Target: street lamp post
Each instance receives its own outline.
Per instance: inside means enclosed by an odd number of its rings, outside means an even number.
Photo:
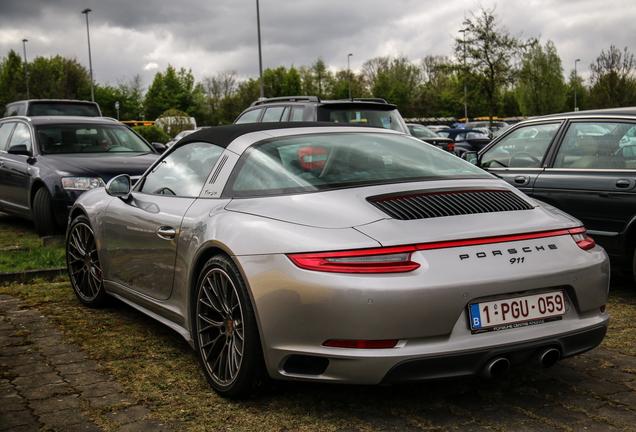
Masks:
[[[574,87],[574,111],[578,111],[577,102],[577,91],[578,83],[577,66],[577,62],[581,61],[579,60],[581,59],[576,59],[575,62],[575,68]]]
[[[462,29],[464,30],[459,30],[459,32],[463,33],[463,49],[464,53],[463,57],[464,69],[464,74],[463,78],[464,84],[464,103],[465,121],[468,122],[467,109],[467,90],[465,77],[466,59],[466,43],[465,34],[467,30],[468,29]]]
[[[91,99],[94,103],[94,95],[93,76],[92,65],[91,50],[90,41],[89,22],[88,15],[92,10],[88,8],[87,8],[82,11],[82,12],[86,17],[87,35],[88,41],[89,63],[90,78],[91,88]]]
[[[256,0],[257,18],[258,45],[259,55],[259,63],[260,85],[260,98],[264,100],[264,85],[263,81],[262,62],[261,43],[260,20],[259,4],[259,0]]]
[[[27,99],[30,99],[28,73],[28,65],[26,53],[26,42],[28,42],[28,40],[27,39],[23,39],[24,58],[25,66],[26,85],[27,95]]]
[[[352,102],[353,98],[352,100],[351,82],[350,63],[350,58],[353,54],[349,53],[351,54],[348,54],[348,78],[349,94],[349,98]]]

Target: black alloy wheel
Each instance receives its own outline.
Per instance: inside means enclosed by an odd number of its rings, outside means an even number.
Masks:
[[[94,233],[91,227],[88,219],[84,216],[79,216],[72,221],[67,240],[66,254],[68,271],[72,286],[75,293],[79,300],[84,304],[91,307],[100,307],[105,306],[108,298],[103,286],[103,281],[101,267]]]
[[[263,356],[255,317],[245,285],[236,266],[227,255],[217,255],[206,263],[197,283],[194,312],[194,334],[195,346],[208,382],[218,394],[224,397],[241,397],[246,395],[251,388],[257,384],[264,371]]]

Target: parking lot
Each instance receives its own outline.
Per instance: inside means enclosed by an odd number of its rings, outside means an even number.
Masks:
[[[250,399],[239,401],[222,400],[212,392],[198,368],[193,351],[177,334],[120,302],[102,311],[87,310],[75,302],[69,285],[62,277],[51,282],[6,281],[0,289],[0,431],[75,430],[186,430],[385,431],[451,430],[468,431],[595,431],[636,430],[636,334],[635,330],[636,291],[628,278],[613,277],[609,306],[612,317],[611,329],[601,346],[583,355],[561,361],[551,369],[538,369],[530,366],[516,367],[499,379],[474,378],[387,387],[373,386],[342,386],[293,382],[264,383],[260,392]],[[136,339],[128,342],[131,332]]]

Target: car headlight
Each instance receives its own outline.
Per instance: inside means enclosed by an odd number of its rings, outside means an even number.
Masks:
[[[87,190],[99,187],[104,187],[105,185],[104,181],[98,177],[63,177],[62,180],[62,185],[65,190]]]

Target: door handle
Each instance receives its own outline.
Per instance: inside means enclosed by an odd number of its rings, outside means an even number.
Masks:
[[[162,238],[167,240],[171,240],[175,238],[176,234],[176,230],[175,229],[170,227],[162,226],[157,229],[157,235]]]
[[[517,184],[527,184],[529,181],[529,177],[525,176],[517,176],[514,178],[514,182]]]
[[[631,183],[629,180],[625,179],[621,179],[616,182],[616,187],[619,188],[627,188],[629,187]]]

